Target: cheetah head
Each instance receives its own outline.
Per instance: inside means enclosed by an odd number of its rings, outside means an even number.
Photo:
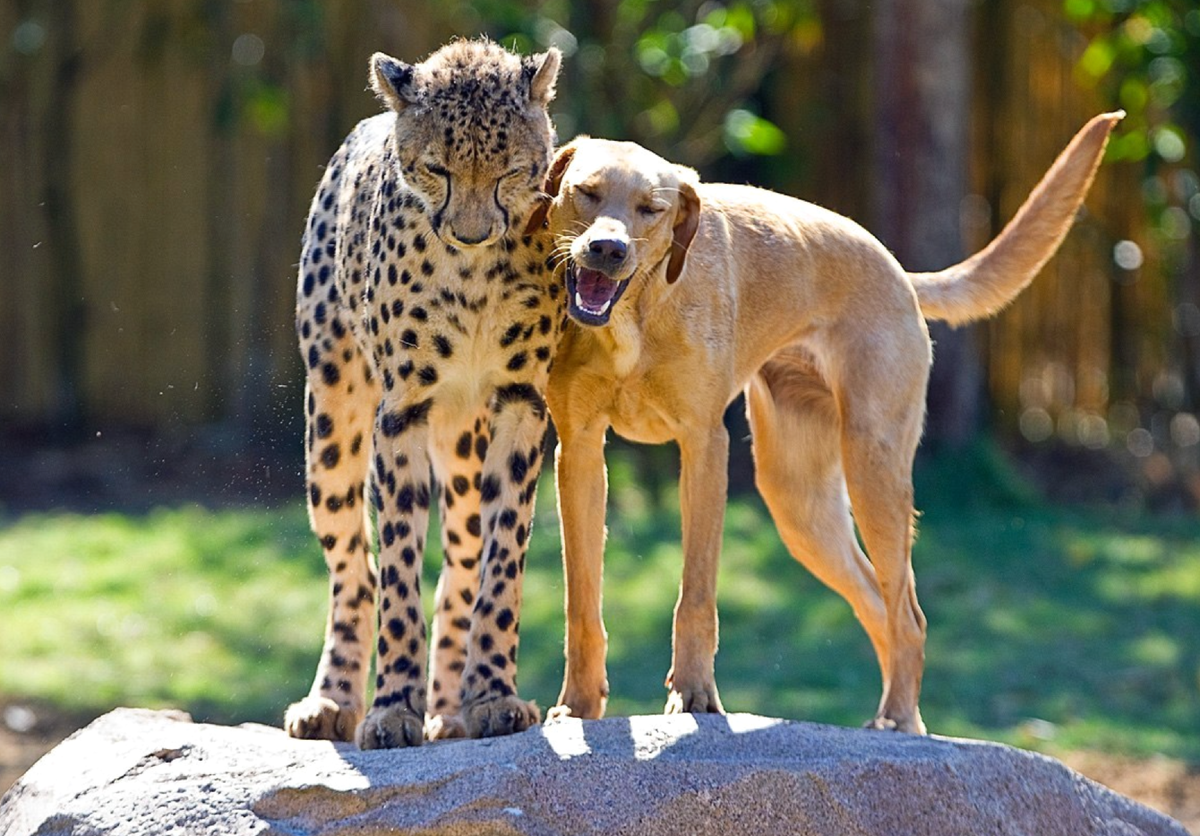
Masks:
[[[509,233],[520,234],[539,205],[541,182],[551,158],[555,136],[547,108],[554,95],[562,54],[555,48],[534,56],[518,56],[488,41],[457,41],[438,50],[423,62],[412,66],[379,52],[370,61],[370,83],[378,96],[395,114],[394,149],[405,183],[420,197],[433,230],[444,243],[458,248],[483,247],[496,243]]]

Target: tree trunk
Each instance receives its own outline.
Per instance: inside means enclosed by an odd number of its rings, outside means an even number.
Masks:
[[[876,140],[873,167],[875,190],[875,231],[909,271],[937,270],[963,258],[959,212],[967,187],[970,69],[968,59],[968,0],[878,0],[874,31]],[[979,347],[973,329],[955,329],[933,322],[930,331],[935,343],[935,361],[929,386],[927,435],[933,443],[960,449],[978,433],[982,408],[983,378]]]

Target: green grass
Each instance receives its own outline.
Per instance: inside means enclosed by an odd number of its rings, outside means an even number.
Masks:
[[[1022,486],[986,475],[995,464],[976,456],[969,478],[991,487],[964,492],[962,461],[922,468],[917,496],[925,512],[915,555],[919,594],[930,624],[922,709],[931,731],[995,739],[1050,751],[1085,748],[1135,755],[1160,753],[1200,762],[1200,526],[1194,522],[1040,506]],[[42,699],[73,709],[99,711],[115,705],[180,706],[203,720],[277,722],[286,703],[306,692],[318,653],[325,614],[326,575],[299,496],[292,507],[211,512],[195,507],[163,509],[144,516],[33,514],[0,525],[0,696]],[[807,574],[786,554],[758,497],[739,497],[729,507],[720,582],[721,650],[716,664],[726,709],[856,726],[872,714],[881,687],[870,645],[846,604]],[[681,564],[678,510],[670,472],[657,499],[633,478],[628,462],[612,462],[613,491],[605,594],[612,714],[658,712],[666,695],[661,682],[669,665],[671,616]],[[543,483],[525,590],[521,662],[521,692],[548,707],[557,695],[562,669],[562,582],[551,480]],[[437,560],[429,559],[425,589],[433,589]]]

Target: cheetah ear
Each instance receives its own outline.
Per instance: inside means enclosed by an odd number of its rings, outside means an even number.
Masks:
[[[418,103],[420,97],[415,82],[415,70],[413,66],[402,62],[381,52],[377,52],[370,58],[370,85],[379,99],[387,106],[398,113],[410,105]]]
[[[554,199],[558,195],[563,176],[573,157],[576,150],[575,142],[574,141],[558,151],[543,181],[542,193],[538,198],[538,202],[526,226],[524,234],[531,235],[544,228],[547,223],[549,210]]]
[[[547,52],[524,59],[524,72],[531,77],[529,95],[531,104],[545,106],[554,98],[556,82],[560,67],[562,54],[558,48],[550,47]]]

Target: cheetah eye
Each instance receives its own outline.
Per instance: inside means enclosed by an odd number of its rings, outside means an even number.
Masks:
[[[505,180],[525,173],[525,167],[516,167],[504,173],[499,179],[501,180]]]
[[[427,171],[433,175],[447,178],[450,176],[450,172],[444,167],[438,164],[432,163],[426,163],[424,166]]]

